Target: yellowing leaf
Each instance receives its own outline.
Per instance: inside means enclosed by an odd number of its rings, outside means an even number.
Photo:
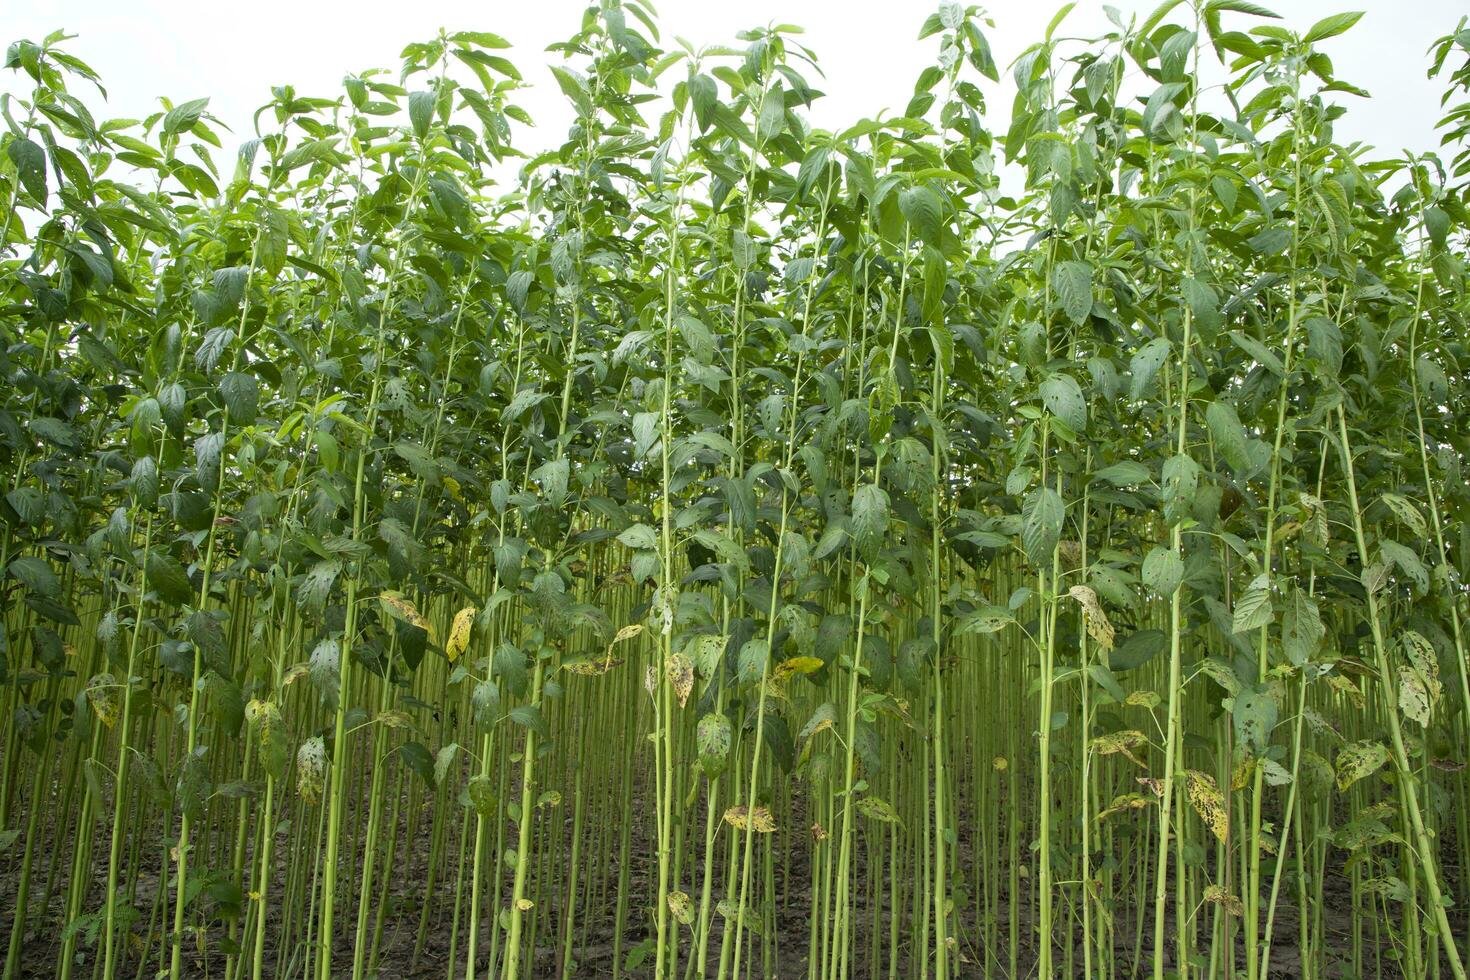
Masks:
[[[748,827],[759,833],[770,833],[775,831],[776,827],[775,821],[768,808],[759,806],[749,809],[742,805],[728,807],[723,816],[724,821],[739,830],[744,830]]]
[[[1234,791],[1240,791],[1250,784],[1253,775],[1256,767],[1256,759],[1252,756],[1246,755],[1241,757],[1232,772],[1230,788]]]
[[[1161,702],[1160,696],[1153,690],[1129,692],[1125,699],[1125,705],[1143,707],[1150,710],[1158,706]]]
[[[1126,730],[1095,737],[1091,740],[1091,746],[1100,755],[1121,754],[1141,767],[1145,765],[1131,750],[1147,743],[1147,738],[1142,731]]]
[[[786,660],[777,665],[774,672],[774,678],[779,682],[797,674],[810,674],[824,667],[824,661],[818,658],[810,656],[798,656]]]
[[[432,624],[421,614],[411,600],[397,591],[385,591],[378,596],[380,605],[389,616],[424,630],[429,636],[431,641],[434,640],[434,632]]]
[[[1389,751],[1384,745],[1375,741],[1365,740],[1346,745],[1338,753],[1335,768],[1336,783],[1339,791],[1345,790],[1354,783],[1378,770],[1389,760]]]
[[[93,677],[86,688],[86,698],[100,721],[109,729],[114,726],[119,717],[121,699],[119,695],[117,679],[110,673],[104,672]]]
[[[1084,623],[1089,636],[1104,650],[1110,650],[1114,647],[1115,632],[1093,589],[1084,585],[1076,585],[1069,590],[1069,595],[1081,604]]]
[[[608,656],[568,661],[562,664],[562,669],[581,676],[600,676],[625,662],[623,659]]]
[[[1220,841],[1225,842],[1228,838],[1229,822],[1229,812],[1225,798],[1211,775],[1197,770],[1186,770],[1184,774],[1186,778],[1186,797],[1201,819]]]
[[[1327,674],[1325,678],[1329,686],[1346,695],[1354,704],[1359,709],[1366,707],[1365,697],[1354,681],[1342,674],[1334,672]]]
[[[1130,810],[1140,809],[1156,804],[1156,800],[1138,793],[1129,793],[1116,796],[1108,807],[1099,812],[1096,816],[1096,820],[1100,821],[1110,816]]]
[[[462,609],[455,615],[445,649],[449,660],[452,664],[467,649],[477,611],[473,605]]]
[[[671,914],[680,924],[689,925],[693,920],[693,904],[690,896],[682,891],[671,891],[667,897],[667,903]]]
[[[684,708],[692,691],[694,679],[694,670],[692,662],[683,654],[674,654],[669,658],[666,668],[666,675],[673,688],[679,704],[680,708]]]
[[[1217,884],[1211,884],[1205,887],[1204,898],[1207,902],[1219,905],[1226,914],[1236,918],[1244,915],[1244,908],[1240,899]]]

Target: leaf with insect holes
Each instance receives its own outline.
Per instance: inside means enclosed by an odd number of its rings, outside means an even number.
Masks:
[[[865,816],[880,822],[902,826],[902,821],[893,806],[879,797],[868,795],[858,799],[854,805],[858,812]]]
[[[696,727],[696,745],[700,767],[708,777],[713,777],[723,771],[732,740],[732,728],[729,718],[723,714],[711,713],[701,717]]]
[[[858,550],[866,558],[870,559],[875,555],[887,529],[889,520],[889,495],[881,488],[873,484],[864,484],[853,494],[851,530]]]
[[[1399,665],[1399,706],[1404,715],[1424,727],[1429,728],[1432,713],[1442,694],[1438,660],[1433,647],[1423,635],[1414,630],[1405,630],[1400,637],[1400,644],[1409,663]]]
[[[487,819],[494,816],[498,805],[494,782],[490,777],[483,775],[475,775],[469,780],[466,786],[466,794],[471,807],[480,818]]]
[[[297,790],[303,800],[309,804],[314,804],[320,801],[325,783],[326,759],[325,744],[321,736],[313,736],[302,743],[297,754]]]
[[[997,632],[1016,621],[1011,613],[1003,607],[986,605],[963,615],[956,624],[954,632],[957,637],[969,634],[988,634]]]
[[[460,746],[456,743],[449,743],[441,748],[435,755],[433,774],[433,781],[436,786],[442,785],[459,751]]]
[[[1184,564],[1177,551],[1170,548],[1155,545],[1145,557],[1141,572],[1141,577],[1144,584],[1162,597],[1171,597],[1180,588],[1185,572]]]
[[[1428,530],[1424,517],[1416,506],[1406,498],[1398,494],[1386,493],[1381,495],[1379,499],[1410,532],[1413,537],[1422,538],[1426,536]]]
[[[1244,690],[1234,696],[1231,714],[1234,734],[1238,743],[1255,756],[1263,756],[1269,746],[1272,731],[1277,723],[1278,709],[1275,699],[1266,690]]]

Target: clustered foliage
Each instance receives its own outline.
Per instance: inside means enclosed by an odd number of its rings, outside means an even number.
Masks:
[[[789,25],[748,31],[733,48],[663,44],[644,0],[598,0],[550,69],[577,116],[562,146],[529,160],[517,152],[520,76],[494,33],[447,33],[404,49],[402,71],[353,74],[331,99],[275,88],[230,171],[203,98],[136,120],[98,120],[99,78],[57,36],[10,45],[6,63],[30,94],[5,98],[0,160],[0,424],[4,770],[0,772],[0,877],[8,936],[5,975],[362,977],[371,975],[744,977],[1264,976],[1285,947],[1302,975],[1464,976],[1470,831],[1465,338],[1470,36],[1464,24],[1431,48],[1430,74],[1446,80],[1446,156],[1387,157],[1333,139],[1342,104],[1367,94],[1336,77],[1325,47],[1359,15],[1334,15],[1299,33],[1245,0],[1176,0],[1093,39],[1065,33],[1065,11],[1009,68],[1009,128],[991,132],[982,88],[999,77],[979,10],[945,2],[920,33],[939,49],[903,112],[831,133],[809,125],[816,65]]]

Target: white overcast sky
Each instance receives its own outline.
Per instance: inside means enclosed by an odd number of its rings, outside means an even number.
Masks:
[[[343,74],[377,66],[396,69],[404,42],[431,38],[440,27],[498,32],[515,46],[507,54],[533,86],[516,99],[537,120],[537,130],[519,133],[515,145],[530,152],[561,143],[570,113],[545,64],[561,57],[544,51],[546,45],[573,33],[585,4],[579,0],[416,0],[388,3],[381,0],[249,0],[239,3],[184,2],[180,0],[0,0],[0,41],[40,37],[59,27],[79,36],[68,47],[102,74],[111,99],[98,116],[140,118],[157,108],[160,94],[179,101],[208,95],[211,110],[241,139],[250,135],[253,110],[269,99],[270,85],[292,83],[302,95],[338,96]],[[811,113],[815,125],[835,129],[885,109],[902,111],[917,73],[934,59],[937,40],[916,41],[919,25],[937,3],[864,0],[664,0],[656,5],[666,48],[677,35],[699,44],[733,42],[737,30],[770,22],[796,23],[807,29],[801,41],[817,52],[826,79],[809,78],[826,95]],[[1370,90],[1372,101],[1338,95],[1351,111],[1338,128],[1339,140],[1371,142],[1384,155],[1434,149],[1441,85],[1426,79],[1426,50],[1434,39],[1452,30],[1467,7],[1459,0],[1261,0],[1302,32],[1318,18],[1347,8],[1367,11],[1353,31],[1324,43],[1340,77]],[[1025,47],[1040,38],[1059,4],[1050,0],[995,0],[985,6],[996,23],[989,40],[1002,70]],[[1102,32],[1107,26],[1100,1],[1081,0],[1059,33],[1079,36]],[[991,104],[991,128],[1003,131],[1010,91]],[[1147,15],[1157,0],[1116,0],[1119,10]],[[1249,27],[1256,19],[1227,13],[1227,26]],[[16,91],[14,79],[4,78],[0,90]]]

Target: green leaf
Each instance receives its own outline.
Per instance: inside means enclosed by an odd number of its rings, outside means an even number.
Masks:
[[[582,79],[576,74],[568,69],[557,66],[550,66],[549,69],[553,74],[564,94],[571,100],[581,115],[590,115],[592,111],[592,103],[591,98]]]
[[[161,600],[177,605],[189,604],[194,598],[194,590],[183,568],[178,561],[156,549],[149,553],[146,565],[146,578],[149,588],[156,592]]]
[[[200,119],[209,102],[208,98],[200,98],[179,104],[165,114],[162,127],[165,133],[171,135],[177,135],[192,129]]]
[[[889,520],[889,495],[881,488],[874,484],[863,484],[853,495],[851,530],[858,550],[869,561],[875,556],[886,533]]]
[[[680,332],[695,359],[705,365],[712,361],[715,351],[715,339],[709,328],[700,319],[688,314],[681,314],[677,321]]]
[[[1351,28],[1363,15],[1362,11],[1337,13],[1326,17],[1314,24],[1303,37],[1303,41],[1309,44],[1342,34]]]
[[[695,113],[695,117],[701,132],[706,131],[712,122],[712,112],[718,97],[718,90],[716,80],[707,74],[699,73],[689,78],[688,87],[691,103]]]
[[[701,529],[694,534],[694,539],[718,555],[722,561],[732,564],[742,570],[749,570],[749,560],[745,552],[731,539],[723,533],[712,529]]]
[[[1146,394],[1154,378],[1171,352],[1171,345],[1167,338],[1158,337],[1142,345],[1130,358],[1130,380],[1129,397],[1136,402]]]
[[[1298,587],[1293,587],[1287,596],[1282,615],[1282,639],[1283,651],[1292,664],[1299,667],[1309,661],[1316,653],[1326,634],[1317,605],[1307,593]]]
[[[1248,0],[1208,0],[1207,9],[1213,12],[1222,11],[1233,11],[1265,18],[1280,19],[1279,15]]]
[[[778,83],[767,92],[763,98],[756,128],[757,140],[769,141],[782,133],[786,129],[784,94],[782,86]]]
[[[1214,401],[1206,408],[1206,422],[1217,449],[1228,464],[1238,471],[1250,469],[1251,460],[1247,450],[1247,435],[1234,407],[1226,402]]]
[[[912,227],[922,241],[937,245],[941,234],[941,225],[942,203],[938,194],[927,186],[917,185],[906,189],[899,194],[898,201],[899,211]]]
[[[617,540],[627,547],[637,550],[656,550],[658,546],[658,538],[653,528],[641,523],[630,526],[618,535]]]
[[[1022,536],[1023,550],[1034,565],[1043,566],[1050,564],[1053,551],[1059,541],[1065,515],[1064,503],[1056,491],[1047,486],[1033,490],[1026,497],[1022,507]]]
[[[1151,479],[1151,474],[1148,468],[1142,464],[1131,460],[1124,460],[1106,467],[1093,473],[1094,479],[1106,481],[1116,487],[1135,486],[1147,483]]]
[[[435,758],[426,747],[415,741],[406,741],[398,746],[398,752],[405,765],[419,776],[431,787],[435,784]]]
[[[1080,324],[1086,320],[1092,308],[1092,266],[1086,262],[1070,260],[1058,264],[1054,272],[1053,284],[1064,313],[1075,323]]]
[[[533,732],[544,740],[549,739],[549,728],[539,707],[531,704],[524,704],[516,707],[509,712],[509,717],[512,722]]]
[[[1341,331],[1336,322],[1325,317],[1308,317],[1304,324],[1308,337],[1308,356],[1320,362],[1328,375],[1335,377],[1342,371],[1343,352]]]
[[[80,439],[72,426],[62,420],[46,416],[38,416],[31,419],[29,424],[31,432],[48,442],[61,448],[74,449],[80,445]]]
[[[9,575],[18,580],[32,593],[49,598],[59,598],[61,594],[61,584],[59,579],[46,561],[36,556],[26,556],[11,562],[8,569]]]
[[[1274,611],[1269,590],[1264,575],[1257,577],[1238,599],[1234,608],[1231,626],[1232,633],[1239,634],[1263,627],[1274,620]]]
[[[256,420],[258,384],[254,375],[233,371],[226,374],[220,381],[219,388],[222,400],[229,412],[231,422],[236,425],[253,425]]]
[[[1047,409],[1061,420],[1076,433],[1084,433],[1087,423],[1087,408],[1085,398],[1078,382],[1069,375],[1059,373],[1051,375],[1040,384],[1040,394]]]
[[[16,168],[21,184],[35,201],[44,205],[47,199],[47,183],[44,151],[40,146],[27,138],[20,137],[12,140],[7,146],[7,155]]]
[[[991,634],[999,631],[1015,621],[1010,612],[1002,607],[987,605],[974,610],[961,616],[956,624],[954,632],[957,637],[971,634]]]
[[[1422,595],[1428,593],[1430,581],[1428,571],[1417,553],[1409,548],[1390,539],[1384,539],[1379,543],[1383,560],[1395,566],[1412,582],[1416,593]]]
[[[416,91],[409,95],[408,105],[411,124],[415,135],[421,140],[427,138],[437,100],[434,93],[425,91]]]

